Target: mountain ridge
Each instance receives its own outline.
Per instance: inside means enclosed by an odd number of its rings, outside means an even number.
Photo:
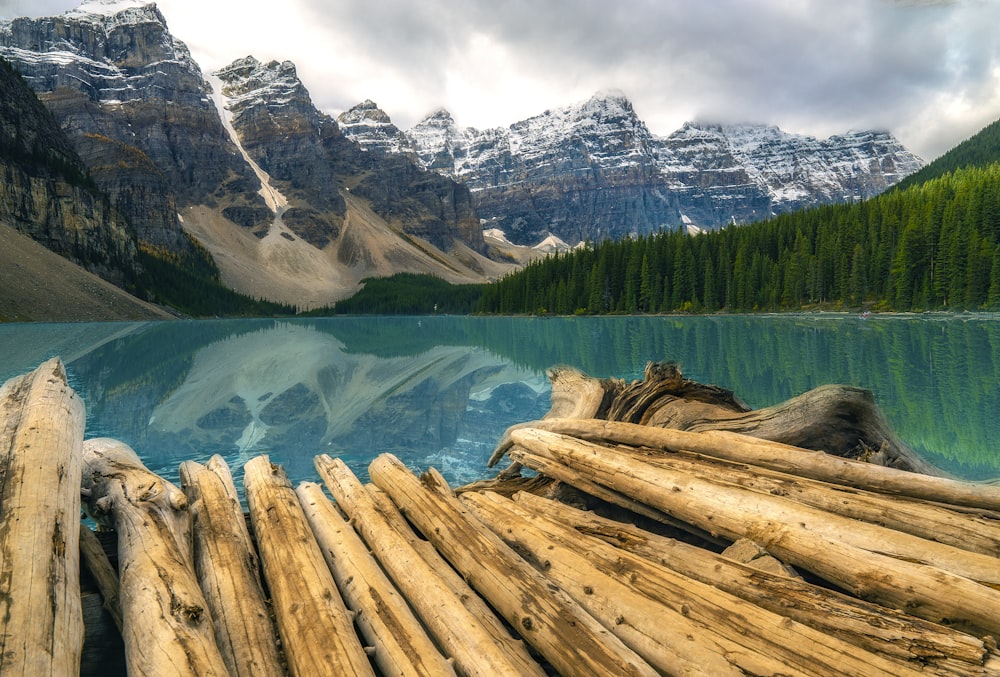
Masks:
[[[184,44],[171,34],[156,3],[93,0],[59,16],[0,22],[0,54],[12,61],[70,137],[95,182],[135,226],[141,245],[183,256],[198,250],[188,239],[194,235],[208,248],[229,287],[251,295],[305,307],[329,304],[354,292],[363,277],[402,271],[432,272],[453,281],[482,281],[510,267],[491,260],[465,187],[416,166],[409,159],[364,157],[340,132],[333,120],[316,109],[290,63],[284,73],[291,90],[268,93],[272,101],[241,101],[233,118],[236,137],[226,128],[225,112],[216,107],[214,90]],[[277,216],[261,194],[264,183],[251,164],[261,166],[290,202],[280,215],[284,229],[267,239]],[[370,229],[355,228],[344,248],[337,244],[352,204],[362,209],[355,223],[381,222],[375,240]],[[293,102],[298,110],[279,111],[279,107]],[[358,200],[344,200],[347,190],[354,190]],[[298,133],[308,128],[316,135]]]
[[[798,208],[873,196],[924,164],[884,130],[848,132],[822,139],[785,132],[770,124],[725,125],[689,122],[665,138],[651,133],[623,92],[607,89],[579,103],[550,110],[507,126],[481,130],[458,127],[447,110],[437,109],[408,130],[401,132],[371,100],[341,113],[345,133],[367,150],[405,154],[418,159],[424,166],[466,182],[488,227],[499,227],[516,243],[533,244],[551,233],[569,242],[640,235],[666,229],[689,228],[696,231],[749,222]],[[554,193],[579,193],[579,205],[557,205]],[[611,200],[595,193],[610,193]],[[524,202],[536,203],[525,210]],[[617,212],[620,224],[612,223]]]

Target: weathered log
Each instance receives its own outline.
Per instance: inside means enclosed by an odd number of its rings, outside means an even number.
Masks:
[[[741,672],[757,675],[781,675],[878,674],[895,676],[918,672],[898,662],[884,659],[674,571],[558,524],[495,494],[466,493],[461,500],[519,551],[529,553],[549,577],[586,606],[604,605],[612,610],[608,625],[628,643],[636,632],[666,644],[686,658],[685,664],[703,665],[703,673],[718,674]],[[665,656],[667,647],[652,645],[653,658]],[[681,666],[670,664],[656,666],[671,673]]]
[[[739,463],[746,463],[782,473],[879,493],[903,496],[951,505],[1000,510],[1000,486],[974,483],[904,471],[843,458],[744,435],[722,431],[694,432],[666,429],[627,423],[580,419],[549,419],[527,424],[521,428],[533,428],[591,441],[673,451],[683,450]]]
[[[943,475],[942,471],[923,459],[896,437],[875,403],[870,391],[849,386],[833,385],[822,386],[779,404],[759,410],[751,410],[729,391],[683,379],[675,364],[648,363],[643,381],[624,387],[613,381],[594,379],[567,368],[551,374],[553,408],[542,418],[597,418],[693,432],[729,431],[849,458],[864,457],[872,463],[933,475]],[[509,433],[505,433],[488,463],[491,468],[504,454],[509,443]],[[599,397],[594,391],[602,391],[604,398]]]
[[[603,418],[615,397],[625,388],[625,383],[620,379],[595,379],[569,367],[555,367],[548,370],[548,376],[552,385],[551,406],[546,417],[567,418]]]
[[[80,524],[80,550],[82,562],[95,581],[102,598],[102,607],[110,615],[120,634],[123,629],[123,618],[122,618],[118,576],[95,533],[84,524]]]
[[[970,675],[983,668],[989,649],[982,640],[956,630],[787,576],[762,572],[704,549],[650,533],[633,525],[611,520],[561,503],[523,492],[514,496],[514,502],[564,527],[560,532],[565,539],[574,537],[573,532],[593,536],[619,548],[642,556],[698,581],[711,585],[774,612],[788,617],[867,650],[906,661],[916,666],[925,665],[929,674],[952,675]]]
[[[463,605],[493,638],[494,643],[508,647],[507,654],[512,661],[520,664],[521,674],[532,674],[539,669],[538,664],[531,656],[523,641],[512,636],[508,628],[491,607],[482,599],[441,555],[430,542],[417,535],[396,506],[384,492],[370,482],[363,487],[370,495],[381,519],[398,534],[419,554],[421,558],[451,591],[452,595]]]
[[[454,669],[439,651],[411,610],[366,548],[361,539],[316,483],[300,483],[296,491],[310,525],[347,604],[356,613],[356,622],[366,640],[374,647],[374,661],[384,676],[455,675]]]
[[[286,658],[291,673],[300,677],[341,674],[374,675],[374,671],[354,629],[352,613],[348,611],[312,532],[296,495],[283,470],[264,455],[252,459],[244,465],[244,486],[250,517]]]
[[[430,488],[424,484],[436,482],[427,476],[420,480],[391,455],[383,454],[370,463],[369,473],[374,483],[386,492],[414,524],[471,584],[487,600],[558,670],[566,674],[654,675],[656,671],[587,613],[564,592],[552,588],[541,575],[468,512],[453,495],[446,499],[441,488]]]
[[[995,558],[1000,557],[1000,521],[954,511],[940,504],[888,495],[802,478],[744,463],[738,463],[681,451],[668,454],[655,450],[619,446],[618,450],[634,454],[642,461],[665,468],[697,474],[701,477],[742,487],[761,493],[789,498],[799,503],[834,514],[886,527],[922,538]]]
[[[351,518],[352,524],[368,545],[371,551],[447,655],[453,659],[459,672],[466,675],[488,677],[494,675],[543,675],[544,671],[528,654],[524,646],[507,635],[506,639],[495,634],[496,624],[488,620],[494,613],[488,612],[482,616],[468,608],[468,601],[455,594],[451,588],[411,545],[404,536],[393,528],[382,508],[341,460],[322,455],[315,458],[315,464],[327,487],[338,503]]]
[[[687,532],[707,543],[724,546],[728,541],[645,503],[597,482],[587,473],[583,473],[561,463],[532,454],[526,450],[515,445],[508,452],[514,461],[528,466],[542,475],[552,478],[577,489],[586,494],[639,515],[681,531]],[[474,489],[475,485],[460,488],[461,494]],[[487,486],[480,486],[479,490],[493,490]]]
[[[926,551],[913,553],[914,561],[904,561],[883,553],[911,551],[909,535],[882,528],[879,542],[871,543],[864,539],[872,537],[870,529],[862,530],[863,523],[836,518],[777,497],[769,497],[645,464],[613,449],[539,430],[515,430],[514,441],[537,455],[593,472],[596,480],[679,518],[734,540],[745,536],[758,542],[783,560],[812,572],[863,597],[907,608],[915,615],[937,622],[942,620],[963,621],[1000,636],[1000,591],[940,568],[918,563],[935,547],[948,547],[922,540]],[[995,583],[1000,571],[995,559],[984,558],[984,565],[974,559],[977,555],[956,550],[965,557],[948,556],[947,565],[973,573],[978,579]],[[869,550],[850,543],[868,544]]]
[[[276,635],[259,575],[259,562],[246,523],[229,467],[221,457],[215,455],[204,466],[192,460],[182,463],[179,468],[182,487],[189,500],[193,524],[195,570],[215,623],[216,639],[223,658],[232,676],[276,675],[282,670]]]
[[[148,470],[129,446],[117,440],[100,438],[86,441],[83,446],[83,489],[88,511],[98,521],[113,526],[118,535],[118,564],[126,661],[130,675],[229,675],[215,640],[214,626],[191,564],[190,553],[190,518],[187,498],[181,490]]]
[[[8,380],[0,389],[0,672],[4,675],[78,675],[83,645],[83,621],[79,582],[79,532],[81,456],[85,417],[83,404],[67,383],[64,367],[55,357],[28,374]]]

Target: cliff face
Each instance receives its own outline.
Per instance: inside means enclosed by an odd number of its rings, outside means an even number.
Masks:
[[[449,251],[458,241],[481,253],[485,251],[480,224],[468,190],[453,180],[418,166],[409,156],[362,152],[357,144],[346,138],[335,120],[315,108],[292,63],[262,63],[250,56],[227,66],[216,74],[221,79],[233,126],[246,150],[282,188],[294,205],[283,217],[290,228],[318,243],[337,239],[345,208],[344,199],[329,187],[341,186],[368,200],[374,212],[406,233],[425,239],[442,251]],[[322,235],[316,225],[326,218],[328,230]]]
[[[124,220],[87,176],[86,167],[50,113],[6,62],[0,61],[0,219],[41,244],[110,281],[122,285],[134,280],[137,273],[135,237]]]
[[[256,180],[231,143],[212,104],[210,92],[185,45],[170,35],[163,17],[155,5],[136,2],[107,4],[96,1],[56,17],[16,19],[0,26],[0,54],[10,60],[51,111],[70,138],[97,184],[109,193],[114,204],[131,220],[141,240],[179,251],[187,247],[177,215],[180,205],[219,202],[243,205],[255,203]]]
[[[765,218],[771,214],[813,205],[872,196],[919,168],[923,163],[885,132],[860,132],[818,140],[759,125],[728,126],[688,124],[664,139],[651,134],[623,93],[603,92],[580,104],[552,110],[504,128],[481,130],[458,127],[447,111],[438,110],[406,132],[400,132],[374,104],[366,102],[340,116],[345,133],[366,149],[415,157],[425,167],[455,178],[470,187],[479,214],[517,243],[534,244],[550,233],[572,244],[588,239],[615,238],[677,228],[708,229]]]
[[[133,225],[141,243],[179,253],[190,251],[189,235],[199,240],[214,256],[226,284],[247,294],[307,307],[330,303],[355,291],[361,278],[404,272],[432,273],[455,281],[474,282],[502,273],[504,267],[486,259],[481,228],[468,189],[449,178],[423,169],[412,158],[364,153],[342,133],[334,120],[316,109],[290,62],[263,64],[249,56],[206,78],[183,43],[173,37],[156,5],[138,0],[91,0],[61,16],[0,22],[0,55],[10,59],[52,113],[96,183]]]

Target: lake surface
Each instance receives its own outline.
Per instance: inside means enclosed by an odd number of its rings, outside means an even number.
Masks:
[[[111,436],[132,445],[151,469],[176,482],[178,463],[190,459],[203,462],[218,452],[229,462],[240,487],[243,462],[262,453],[284,466],[292,480],[319,480],[311,461],[319,452],[341,457],[365,480],[367,464],[378,453],[393,452],[418,473],[433,465],[455,485],[496,474],[484,464],[507,426],[540,417],[549,409],[548,367],[568,364],[596,377],[640,378],[647,361],[678,361],[686,377],[731,389],[753,408],[769,406],[825,383],[840,383],[869,388],[899,437],[931,462],[963,479],[1000,478],[1000,321],[980,318],[808,316],[535,318],[407,317],[0,325],[0,380],[28,371],[50,356],[60,355],[87,408],[87,437]]]

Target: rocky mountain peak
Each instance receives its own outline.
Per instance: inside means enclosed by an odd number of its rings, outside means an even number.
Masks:
[[[448,110],[442,107],[435,110],[430,113],[414,127],[427,127],[452,128],[456,127],[454,119]]]
[[[340,114],[336,120],[344,133],[353,138],[366,151],[378,151],[388,153],[408,153],[412,151],[406,137],[400,129],[394,125],[388,115],[369,99]]]
[[[281,106],[295,103],[303,110],[311,111],[311,100],[307,91],[298,77],[295,65],[290,61],[279,62],[275,60],[264,63],[252,56],[246,56],[213,73],[223,82],[223,93],[229,100],[229,108],[237,117],[244,108],[263,103],[272,106]]]
[[[725,124],[707,121],[688,122],[665,138],[652,135],[626,95],[618,90],[604,90],[579,103],[549,110],[507,126],[483,130],[458,128],[446,110],[436,111],[405,133],[408,142],[397,146],[416,156],[425,167],[464,182],[474,194],[479,215],[519,244],[534,244],[551,233],[570,243],[681,228],[706,230],[766,218],[772,214],[813,205],[872,196],[921,166],[922,162],[884,131],[852,132],[822,140],[786,132],[776,126],[760,124]],[[360,126],[343,130],[353,140],[364,145],[367,131]]]
[[[93,0],[55,17],[20,18],[0,26],[0,55],[8,59],[52,112],[98,183],[133,223],[140,239],[178,252],[191,247],[176,214],[184,207],[239,195],[253,195],[257,182],[234,148],[212,102],[210,90],[186,45],[172,35],[155,4],[125,0],[113,2]]]
[[[364,121],[382,124],[391,124],[391,120],[388,115],[382,110],[378,106],[374,101],[368,99],[356,105],[347,111],[338,116],[338,122],[345,123],[355,123]]]
[[[166,21],[154,2],[139,0],[86,0],[77,7],[63,13],[63,17],[95,22],[111,26],[150,22],[166,25]]]

